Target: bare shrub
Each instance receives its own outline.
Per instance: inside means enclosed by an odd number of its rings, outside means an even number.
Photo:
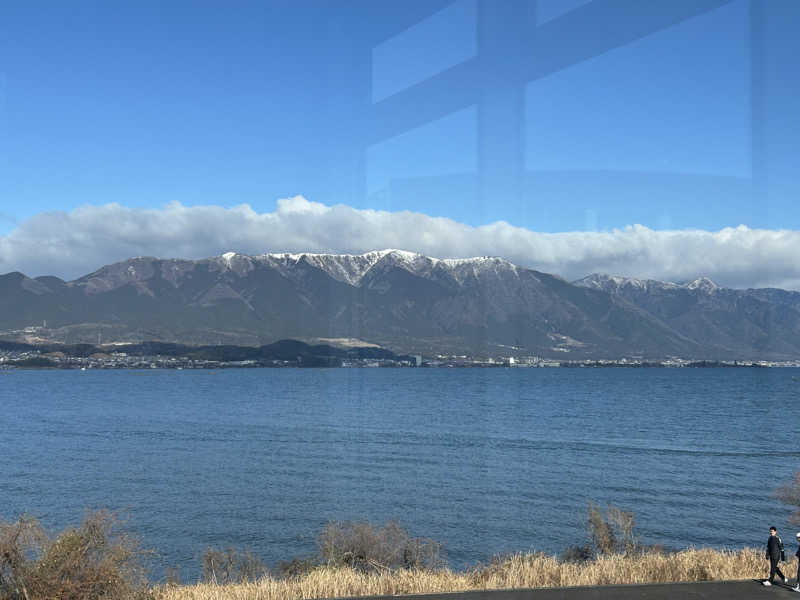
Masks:
[[[790,517],[790,522],[794,524],[800,524],[800,471],[796,471],[792,481],[778,488],[774,494],[780,501],[795,508],[795,512]]]
[[[593,558],[594,554],[591,547],[588,544],[583,546],[570,546],[561,553],[560,560],[563,562],[570,562],[577,563],[589,561]]]
[[[280,576],[286,579],[296,579],[306,575],[318,566],[317,562],[311,558],[294,558],[290,561],[279,561],[278,569]]]
[[[230,548],[223,550],[207,548],[202,557],[203,569],[202,579],[207,583],[222,585],[250,582],[257,580],[268,572],[261,559],[250,551]]]
[[[637,550],[639,544],[636,538],[634,531],[635,524],[634,519],[634,513],[630,511],[624,511],[613,505],[609,505],[606,512],[608,521],[613,529],[617,538],[618,550],[623,553],[629,554]]]
[[[29,590],[34,591],[37,587],[33,581],[33,575],[37,562],[48,542],[47,536],[36,519],[31,517],[23,516],[15,523],[0,522],[0,597],[4,600],[30,599]]]
[[[331,521],[324,528],[319,539],[320,554],[324,562],[331,566],[346,566],[363,571],[383,571],[401,568],[409,569],[432,570],[442,568],[445,564],[442,554],[442,544],[426,538],[413,538],[405,529],[395,522],[389,522],[381,528],[366,522],[341,522]]]
[[[612,527],[604,517],[603,513],[594,503],[590,503],[588,514],[588,521],[587,525],[592,547],[597,554],[610,554],[615,552],[617,547],[617,540]]]
[[[165,568],[164,578],[166,586],[178,586],[182,585],[181,569],[179,565]]]
[[[595,553],[599,555],[604,555],[620,553],[629,554],[638,551],[640,547],[634,531],[635,526],[633,513],[624,511],[613,505],[608,504],[605,514],[592,502],[590,502],[587,526],[591,543]]]
[[[0,600],[32,600],[36,599],[87,600],[110,598],[121,600],[148,598],[149,594],[143,561],[146,553],[140,550],[136,540],[123,531],[119,516],[102,510],[88,514],[80,526],[67,528],[51,540],[35,518],[22,516],[16,523],[0,523]]]

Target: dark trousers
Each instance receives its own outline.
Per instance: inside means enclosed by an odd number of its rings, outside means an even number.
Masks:
[[[770,557],[770,569],[769,580],[772,584],[776,573],[782,580],[786,579],[784,575],[781,571],[778,566],[779,561],[779,557]]]

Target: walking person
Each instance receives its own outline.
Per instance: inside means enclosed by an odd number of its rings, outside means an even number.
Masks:
[[[798,543],[798,548],[795,555],[798,559],[798,566],[796,584],[793,589],[793,590],[800,593],[800,532],[797,532],[796,536]]]
[[[776,574],[782,579],[784,584],[788,584],[788,580],[780,570],[778,564],[783,557],[784,549],[783,544],[777,533],[776,527],[772,526],[769,531],[771,536],[768,539],[766,550],[766,557],[770,563],[770,568],[769,579],[763,582],[763,585],[770,586],[773,582]]]

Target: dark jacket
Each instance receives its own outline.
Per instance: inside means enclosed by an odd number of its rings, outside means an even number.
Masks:
[[[766,558],[774,560],[780,560],[783,545],[780,539],[777,535],[773,536],[771,534],[768,539],[766,551]]]

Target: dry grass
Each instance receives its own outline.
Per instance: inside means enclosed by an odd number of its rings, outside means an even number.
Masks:
[[[381,595],[415,594],[495,589],[707,581],[712,580],[732,580],[766,577],[768,568],[762,550],[750,549],[739,550],[690,549],[670,554],[652,552],[631,556],[618,554],[601,556],[593,560],[580,563],[564,562],[543,554],[517,554],[467,572],[455,572],[447,569],[435,571],[401,570],[367,573],[344,567],[319,567],[302,576],[290,579],[261,578],[258,582],[221,586],[210,584],[159,587],[154,589],[157,600],[291,600]],[[797,564],[795,559],[782,569],[786,573],[796,573]]]

